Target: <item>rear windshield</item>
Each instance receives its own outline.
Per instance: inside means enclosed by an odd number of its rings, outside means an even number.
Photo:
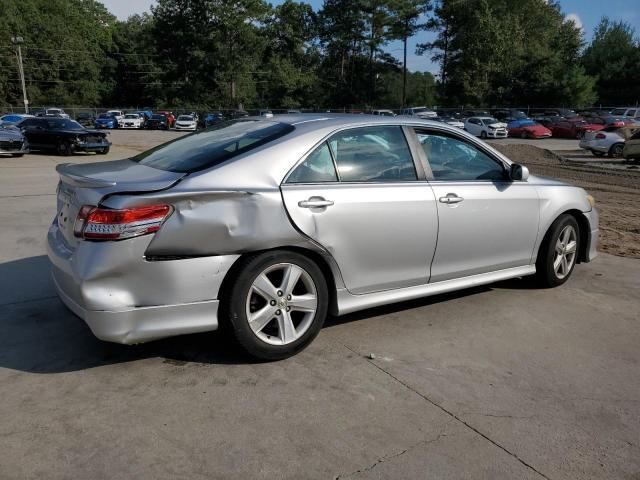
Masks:
[[[131,159],[143,165],[174,172],[190,173],[217,165],[227,160],[256,148],[285,135],[294,130],[292,125],[267,121],[247,121],[238,120],[219,123],[203,131],[174,140],[137,155]]]
[[[166,117],[165,115],[157,114],[153,114],[151,118],[153,119],[162,120],[166,119]]]

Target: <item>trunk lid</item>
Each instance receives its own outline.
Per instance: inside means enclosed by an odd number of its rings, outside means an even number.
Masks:
[[[162,190],[170,187],[187,174],[161,170],[150,167],[126,159],[117,161],[82,164],[60,164],[56,168],[60,178],[57,191],[57,224],[68,245],[75,248],[78,241],[73,232],[75,220],[81,207],[85,205],[98,205],[105,196],[117,193],[145,193]]]

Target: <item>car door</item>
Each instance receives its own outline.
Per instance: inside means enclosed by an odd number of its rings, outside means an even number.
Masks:
[[[23,121],[20,126],[31,147],[34,148],[41,148],[43,144],[44,138],[43,140],[44,127],[46,123],[44,119],[30,118]]]
[[[292,220],[298,229],[324,247],[333,256],[339,267],[346,287],[353,295],[428,283],[430,265],[436,246],[438,220],[434,194],[419,163],[417,169],[402,126],[369,126],[341,130],[315,148],[289,175],[281,187],[285,205]]]
[[[479,126],[480,121],[474,118],[468,118],[466,128],[472,135],[479,136],[481,131],[480,124]]]
[[[431,267],[431,283],[530,264],[539,224],[539,198],[535,187],[525,182],[509,180],[507,167],[483,146],[453,134],[416,128],[416,135],[423,149],[433,177],[431,183],[437,202],[439,225],[437,247]]]

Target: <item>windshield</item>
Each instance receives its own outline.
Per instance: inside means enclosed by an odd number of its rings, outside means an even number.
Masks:
[[[165,115],[155,114],[150,118],[158,120],[166,120],[166,116]]]
[[[100,114],[98,118],[101,119],[111,119],[113,118],[112,115],[104,113],[102,114]]]
[[[497,123],[500,123],[497,119],[493,118],[483,118],[482,120],[485,125],[489,125]]]
[[[159,146],[135,156],[132,160],[144,165],[163,170],[188,173],[211,167],[272,141],[294,130],[292,125],[267,121],[255,121],[232,121],[222,122],[206,130],[183,137]]]
[[[139,117],[139,115],[137,114],[128,114],[124,116],[126,117],[124,118],[129,119],[138,119]]]
[[[59,109],[48,109],[47,112],[49,114],[56,115],[61,113],[61,110]]]
[[[48,129],[54,129],[75,130],[84,130],[84,128],[74,120],[53,118],[54,119],[46,119]]]
[[[518,122],[520,125],[521,126],[534,126],[538,124],[532,120],[521,120]]]
[[[192,121],[195,119],[191,116],[187,115],[182,115],[178,117],[178,121]]]

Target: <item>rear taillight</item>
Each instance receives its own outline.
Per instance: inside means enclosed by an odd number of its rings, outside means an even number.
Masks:
[[[74,227],[74,236],[92,240],[118,240],[135,237],[157,232],[166,218],[172,213],[172,207],[168,205],[160,205],[146,206],[127,209],[107,209],[84,205],[79,212]]]
[[[599,133],[595,135],[595,138],[598,139],[605,139],[606,137],[606,135],[602,133]]]

